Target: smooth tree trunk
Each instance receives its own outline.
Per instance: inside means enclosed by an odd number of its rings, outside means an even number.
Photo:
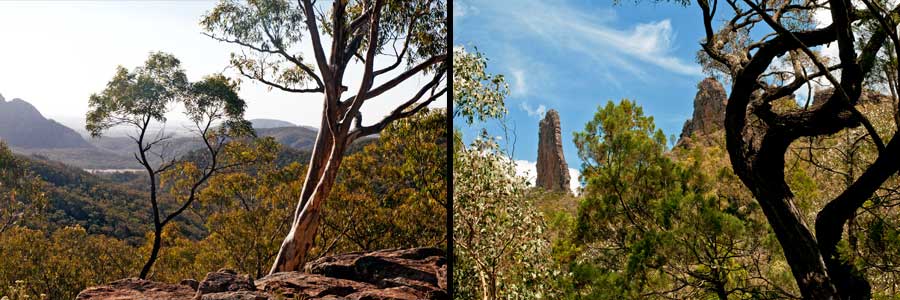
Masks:
[[[313,245],[322,212],[322,208],[335,182],[347,145],[360,137],[375,134],[395,120],[407,117],[425,107],[447,90],[436,90],[441,78],[437,77],[420,89],[414,97],[396,108],[380,121],[363,127],[360,109],[365,102],[395,87],[413,76],[424,72],[445,62],[447,55],[435,55],[374,88],[375,78],[393,70],[406,58],[412,58],[406,51],[410,38],[415,32],[416,16],[420,14],[419,9],[411,20],[404,48],[397,54],[395,64],[375,70],[375,61],[383,44],[380,23],[386,0],[378,0],[364,6],[364,12],[354,20],[347,16],[347,1],[334,1],[330,20],[322,17],[322,22],[330,22],[331,47],[329,55],[322,46],[314,0],[297,1],[304,15],[304,22],[312,44],[317,70],[305,65],[296,57],[289,55],[278,37],[268,36],[271,44],[265,43],[262,49],[274,44],[276,50],[260,50],[264,52],[277,52],[295,64],[316,82],[316,88],[292,89],[258,78],[269,86],[298,93],[323,93],[325,98],[321,125],[311,157],[310,163],[292,225],[280,248],[270,272],[297,271],[307,259],[308,251]],[[343,100],[341,95],[349,89],[343,82],[344,72],[353,57],[358,57],[364,64],[363,76],[356,95]],[[442,66],[436,75],[443,75],[446,71]],[[246,46],[244,42],[234,41],[233,43]],[[431,97],[425,96],[428,91],[432,93]],[[419,8],[424,9],[430,9],[427,5]]]
[[[302,191],[300,200],[294,216],[291,229],[283,241],[274,263],[269,273],[299,271],[307,259],[307,255],[314,242],[321,216],[322,206],[327,199],[334,184],[342,161],[347,138],[346,131],[340,129],[333,133],[329,131],[325,118],[319,131]]]

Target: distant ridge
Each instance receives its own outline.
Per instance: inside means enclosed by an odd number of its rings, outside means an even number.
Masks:
[[[248,120],[252,123],[252,128],[269,128],[290,127],[297,127],[297,125],[287,121],[272,119],[259,118],[257,119]]]
[[[0,139],[13,147],[28,149],[89,148],[94,148],[75,131],[53,120],[45,118],[33,105],[17,97],[8,102],[0,94]]]
[[[265,136],[272,137],[281,144],[292,148],[304,150],[311,150],[315,141],[318,131],[316,130],[305,127],[281,127],[277,128],[255,128],[257,135],[261,137]]]
[[[34,106],[21,99],[7,100],[0,94],[0,140],[4,141],[12,151],[36,158],[61,162],[70,166],[86,169],[132,169],[140,167],[132,156],[135,145],[131,138],[123,136],[104,136],[97,138],[86,138],[73,129],[53,120],[45,118]],[[250,120],[258,136],[263,137],[273,137],[276,141],[289,148],[288,152],[304,153],[312,150],[318,131],[316,127],[297,125],[283,120],[258,118]],[[160,147],[175,155],[184,155],[202,147],[202,143],[193,137],[177,136]],[[362,139],[354,144],[359,146],[370,142],[374,137]],[[302,154],[303,159],[309,154]]]

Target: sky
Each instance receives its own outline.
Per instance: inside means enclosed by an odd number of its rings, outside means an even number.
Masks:
[[[171,53],[180,59],[189,79],[198,80],[207,75],[223,71],[226,75],[238,77],[234,69],[227,69],[230,53],[239,49],[204,36],[199,23],[203,15],[215,5],[216,1],[64,1],[34,2],[0,1],[0,94],[8,100],[20,98],[34,105],[45,116],[82,131],[90,94],[101,92],[119,64],[131,70],[144,63],[150,52],[161,51]],[[247,101],[246,119],[267,118],[285,120],[295,124],[318,127],[321,119],[322,101],[321,94],[293,94],[269,89],[263,84],[244,78],[239,95]],[[366,125],[372,123],[414,94],[418,87],[430,78],[415,77],[391,91],[365,104],[362,109]],[[352,64],[344,80],[348,86],[355,86],[361,76],[359,64]],[[306,39],[300,49],[312,59],[309,44]],[[177,113],[170,114],[170,122],[187,120]],[[433,106],[446,108],[446,101],[437,101]],[[388,73],[374,84],[386,81],[392,74]],[[389,58],[383,58],[379,65],[387,65]]]
[[[538,145],[538,123],[546,110],[556,109],[560,114],[565,157],[572,175],[577,175],[581,164],[572,141],[573,132],[582,130],[601,104],[626,98],[638,102],[667,136],[678,136],[685,121],[690,117],[697,84],[705,77],[695,59],[703,35],[701,13],[696,6],[685,7],[665,2],[657,4],[652,1],[625,1],[615,6],[609,1],[567,0],[501,0],[491,1],[455,0],[454,5],[454,46],[464,46],[469,52],[476,48],[488,58],[488,71],[495,74],[504,74],[511,91],[506,101],[508,126],[513,133],[509,139],[519,171],[533,177]],[[465,137],[470,138],[478,134],[474,127],[462,128]],[[577,176],[573,177],[573,185],[577,184]]]

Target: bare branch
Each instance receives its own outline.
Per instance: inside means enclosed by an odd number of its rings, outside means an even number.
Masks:
[[[448,56],[447,54],[434,56],[390,80],[366,93],[364,99],[370,99],[376,97],[396,86],[429,67],[447,60]]]
[[[242,68],[238,68],[239,73],[243,76],[249,79],[257,80],[267,85],[278,89],[284,91],[294,93],[320,93],[324,91],[321,87],[300,89],[292,88],[276,83],[267,79],[261,75],[249,74],[245,72]]]
[[[378,38],[380,23],[380,11],[383,4],[383,0],[376,0],[370,22],[369,31],[369,41],[368,48],[366,52],[366,59],[362,78],[357,95],[364,95],[370,90],[374,80],[373,70],[375,61],[374,58],[378,48]],[[339,120],[342,123],[349,123],[350,118],[354,116],[365,101],[365,97],[355,97],[350,103],[350,107]]]
[[[316,59],[319,69],[322,73],[323,77],[327,78],[331,78],[332,74],[332,70],[329,68],[327,60],[325,56],[320,36],[313,5],[310,0],[302,0],[305,16],[305,20],[313,45],[314,55]],[[334,88],[326,86],[330,81],[325,80],[326,88]]]
[[[363,126],[361,112],[355,116],[356,124],[356,128],[348,134],[348,143],[361,137],[378,133],[393,121],[413,115],[439,98],[447,92],[447,86],[437,91],[433,89],[439,82],[439,77],[436,78],[420,89],[418,93],[412,98],[396,108],[387,116],[380,121],[370,126]],[[419,101],[425,94],[428,90],[432,90],[432,95],[427,99],[423,101],[411,109],[406,109]]]
[[[406,36],[404,42],[402,50],[397,54],[395,62],[389,66],[381,69],[374,72],[374,76],[378,76],[393,70],[400,65],[405,54],[409,46],[413,32],[413,28],[420,15],[417,11],[412,17],[409,23]]]
[[[263,28],[265,33],[277,50],[274,52],[279,54],[283,57],[289,61],[293,63],[302,70],[316,82],[318,89],[323,89],[324,85],[321,79],[316,72],[306,65],[301,61],[295,57],[287,53],[285,49],[283,44],[272,35],[269,30],[267,25],[263,24]]]

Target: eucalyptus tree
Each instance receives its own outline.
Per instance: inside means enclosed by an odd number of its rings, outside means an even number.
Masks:
[[[0,235],[12,228],[29,223],[40,223],[34,220],[41,217],[41,213],[47,204],[47,198],[43,191],[45,190],[45,183],[36,175],[25,167],[25,161],[15,155],[4,142],[0,142]]]
[[[321,124],[313,150],[302,193],[293,217],[292,227],[283,242],[270,272],[299,270],[313,243],[322,213],[322,205],[330,193],[348,145],[357,139],[378,133],[393,121],[410,116],[446,94],[446,74],[449,69],[447,38],[447,13],[444,0],[419,0],[403,1],[361,0],[316,2],[311,0],[288,1],[284,0],[263,0],[247,1],[223,0],[205,15],[201,24],[211,38],[239,46],[242,53],[232,53],[231,65],[243,76],[284,92],[299,94],[321,94],[322,104]],[[400,85],[422,77],[426,78],[409,98],[405,98],[386,116],[369,124],[364,123],[362,109],[367,102],[386,102],[386,93]],[[351,89],[345,84],[349,72],[359,83]],[[359,68],[348,68],[354,61]]]
[[[878,57],[897,56],[897,22],[900,18],[900,6],[871,0],[853,2],[848,0],[788,1],[726,0],[701,0],[697,3],[701,10],[705,33],[700,60],[708,69],[723,73],[732,83],[726,109],[725,125],[726,145],[734,171],[758,201],[782,247],[802,296],[807,299],[866,299],[871,297],[871,288],[866,276],[848,262],[853,253],[839,251],[847,223],[884,183],[900,169],[900,135],[879,133],[867,117],[858,108],[864,84],[873,75]],[[785,180],[785,153],[792,143],[802,138],[828,136],[847,129],[863,127],[878,154],[851,183],[817,211],[813,231],[804,219],[805,213],[796,206],[794,193]],[[773,102],[798,91],[814,80],[823,81],[835,88],[835,92],[819,103],[806,107],[780,111],[773,109]],[[828,43],[837,49],[837,57],[826,57],[818,50]],[[818,12],[831,18],[824,24],[818,24],[813,17]],[[715,22],[723,17],[725,21],[717,28]],[[890,73],[900,72],[895,65]],[[886,143],[882,138],[892,135]]]
[[[86,127],[93,137],[98,137],[112,127],[123,126],[133,129],[133,134],[129,136],[135,144],[134,157],[147,173],[149,180],[149,195],[154,233],[154,240],[150,255],[140,272],[140,278],[146,278],[159,254],[163,228],[192,205],[201,186],[216,173],[229,166],[220,164],[218,158],[229,135],[242,136],[251,133],[249,122],[242,119],[246,104],[236,93],[237,84],[222,75],[211,75],[198,82],[189,82],[177,58],[168,53],[156,52],[151,54],[143,65],[130,71],[120,66],[103,91],[90,96]],[[166,122],[166,115],[179,103],[183,105],[185,114],[195,128],[196,139],[202,140],[204,156],[191,181],[184,186],[189,190],[180,197],[176,197],[175,207],[166,214],[160,202],[160,175],[167,171],[182,167],[190,162],[181,161],[177,154],[166,150],[170,137],[161,130],[155,133],[151,132],[153,124]]]

